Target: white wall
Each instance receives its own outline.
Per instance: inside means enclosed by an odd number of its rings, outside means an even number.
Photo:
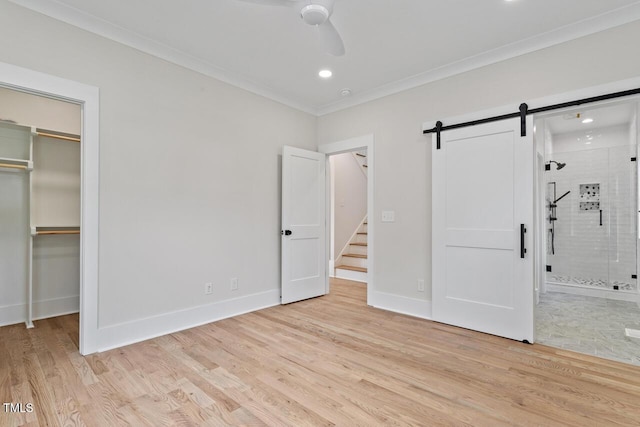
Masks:
[[[33,187],[32,226],[61,226],[78,227],[80,223],[80,184],[81,148],[79,143],[39,136],[34,139],[34,169],[32,177]]]
[[[26,290],[27,276],[26,262],[28,251],[27,241],[28,235],[28,216],[24,214],[28,209],[28,177],[26,172],[14,169],[0,168],[0,325],[15,323],[26,320],[26,304],[27,294]],[[29,133],[13,126],[1,125],[0,130],[0,157],[5,157],[28,159],[28,154],[24,156],[7,155],[9,153],[20,154],[21,150],[25,154],[18,146],[28,147]]]
[[[79,105],[9,89],[0,87],[0,120],[10,120],[22,125],[29,126],[66,133],[77,135],[80,134],[81,122],[80,109]]]
[[[29,222],[28,214],[29,202],[28,172],[16,169],[0,168],[0,325],[15,323],[26,320],[27,280],[27,266]],[[0,124],[0,157],[29,160],[29,148],[30,130],[12,125]]]
[[[330,163],[333,170],[334,184],[334,252],[337,258],[367,213],[367,179],[352,152],[335,155],[330,157]]]
[[[191,313],[198,307],[225,301],[225,306],[212,306],[197,312],[204,314],[192,323],[277,302],[280,279],[280,239],[279,158],[284,144],[315,149],[316,118],[288,107],[24,9],[6,1],[0,1],[0,61],[100,87],[100,207],[99,326],[109,338],[108,346],[136,340],[189,324]],[[243,305],[232,299],[252,296],[255,303]],[[231,292],[229,282],[232,277],[239,278],[239,290]],[[204,296],[205,282],[214,283],[214,294]],[[172,321],[162,323],[170,314]]]
[[[422,123],[510,104],[517,105],[528,100],[614,81],[636,77],[640,74],[640,56],[631,54],[636,50],[635,41],[640,38],[640,21],[610,30],[492,65],[321,117],[318,124],[318,143],[322,144],[372,132],[376,141],[375,207],[373,221],[376,227],[375,247],[376,251],[375,277],[377,290],[400,297],[400,305],[430,299],[431,278],[431,136],[422,136]],[[396,223],[381,223],[380,216],[382,210],[396,210]],[[427,292],[417,292],[416,281],[419,277],[426,279]]]
[[[34,142],[34,169],[32,173],[32,227],[78,227],[80,223],[80,189],[81,144],[47,137],[35,137]],[[78,235],[62,235],[52,236],[43,235],[34,237],[33,256],[33,284],[34,318],[44,318],[78,311],[79,307],[80,277],[80,240]],[[77,122],[81,118],[77,111]]]

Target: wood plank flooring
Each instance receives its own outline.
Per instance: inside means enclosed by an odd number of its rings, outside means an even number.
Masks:
[[[35,329],[27,330],[21,325],[0,328],[0,402],[34,403],[34,412],[6,413],[0,407],[0,426],[158,426],[165,425],[260,426],[424,426],[449,425],[496,426],[508,425],[581,426],[640,425],[640,368],[539,345],[533,346],[367,307],[365,285],[339,280],[333,282],[331,295],[294,304],[271,308],[87,357],[77,353],[78,321],[75,315],[37,321]]]

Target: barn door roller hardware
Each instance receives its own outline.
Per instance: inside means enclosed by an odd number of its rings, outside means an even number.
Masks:
[[[519,112],[512,113],[456,124],[444,126],[442,122],[438,121],[434,128],[424,130],[423,134],[437,133],[436,148],[441,149],[441,132],[444,131],[504,120],[519,117],[521,121],[521,137],[527,136],[526,119],[528,115],[551,111],[591,103],[630,96],[640,94],[640,88],[602,95],[576,100],[533,109],[529,109],[527,103],[522,103],[519,108]]]

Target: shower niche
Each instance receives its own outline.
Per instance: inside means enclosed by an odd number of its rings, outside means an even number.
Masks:
[[[596,184],[580,184],[580,211],[589,211],[600,210],[600,184],[598,183]]]
[[[634,104],[618,104],[582,112],[571,113],[545,119],[544,132],[546,169],[544,173],[545,193],[546,278],[546,286],[561,292],[568,287],[601,290],[601,296],[608,297],[616,293],[638,294],[637,273],[638,215],[637,121],[637,112]]]

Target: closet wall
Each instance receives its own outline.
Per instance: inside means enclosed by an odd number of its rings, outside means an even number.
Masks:
[[[77,227],[80,222],[80,143],[36,135],[33,145],[33,172],[15,169],[0,168],[0,326],[27,321],[29,258],[28,247],[30,236],[30,226],[47,227]],[[32,270],[33,278],[33,319],[43,318],[79,311],[79,235],[38,235],[33,238]],[[29,158],[29,151],[17,152],[15,147],[29,147],[31,127],[78,135],[80,128],[80,106],[0,88],[0,149],[0,157],[12,157],[19,155],[24,158]],[[29,174],[31,174],[31,198],[29,194]],[[14,121],[19,124],[14,125],[7,122]]]

